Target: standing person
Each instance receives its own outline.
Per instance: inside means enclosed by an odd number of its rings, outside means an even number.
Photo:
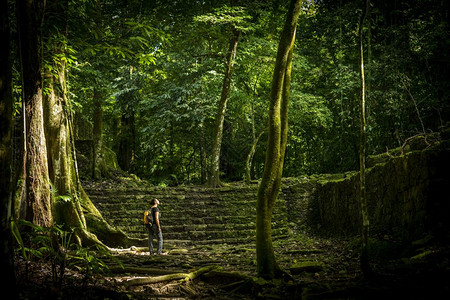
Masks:
[[[158,243],[157,253],[158,255],[162,255],[163,239],[161,227],[160,222],[160,214],[161,216],[158,206],[159,202],[160,203],[158,199],[155,198],[150,201],[151,207],[151,212],[150,210],[152,221],[152,225],[149,229],[149,247],[150,255],[154,255],[153,244],[153,240],[155,236],[156,236]]]

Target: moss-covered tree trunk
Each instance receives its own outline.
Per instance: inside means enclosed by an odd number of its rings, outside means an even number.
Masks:
[[[360,204],[362,220],[361,239],[362,243],[360,260],[361,264],[361,268],[365,276],[370,276],[372,272],[369,263],[368,250],[369,246],[368,245],[369,229],[370,225],[367,205],[366,188],[365,163],[366,151],[366,115],[365,106],[366,102],[365,95],[365,84],[364,61],[363,34],[364,21],[366,17],[369,6],[369,0],[365,0],[363,11],[360,19],[358,32],[359,46],[360,74],[361,91],[360,92],[360,152],[359,156],[360,160]]]
[[[63,57],[65,54],[63,48],[65,36],[59,36],[58,42],[56,42],[52,45],[46,45],[52,47],[49,59],[53,60],[52,72],[46,72],[46,87],[49,92],[44,97],[44,120],[47,146],[47,150],[49,177],[54,189],[53,217],[56,223],[63,224],[69,227],[76,228],[76,233],[79,243],[89,244],[100,243],[94,236],[86,232],[86,222],[80,200],[81,193],[80,192],[81,186],[79,181],[74,148],[71,108],[67,96],[66,73],[65,60],[55,60],[55,57]]]
[[[47,159],[47,150],[45,140],[43,117],[43,86],[41,70],[41,37],[40,32],[44,6],[45,2],[40,0],[32,0],[30,1],[19,1],[16,3],[19,35],[19,46],[22,78],[23,90],[23,97],[25,108],[25,138],[26,142],[25,157],[25,187],[23,201],[21,205],[21,217],[32,222],[37,225],[44,226],[50,226],[53,224],[50,189]]]
[[[11,237],[10,224],[10,220],[12,213],[11,171],[12,165],[12,124],[13,110],[12,87],[11,51],[10,34],[10,29],[8,17],[8,6],[6,0],[0,1],[0,40],[2,44],[0,48],[0,223],[0,269],[3,275],[1,286],[3,290],[8,290],[8,294],[12,299],[17,298],[17,294],[13,256],[13,247]]]
[[[68,4],[68,0],[61,0],[48,3],[46,13],[52,15],[52,23],[45,26],[52,28],[47,30],[45,39],[46,47],[49,51],[45,52],[46,65],[51,68],[44,70],[45,78],[45,82],[48,92],[44,97],[44,120],[50,180],[59,195],[72,195],[77,189],[76,184],[77,178],[76,164],[71,163],[76,160],[72,152],[73,142],[71,123],[71,109],[67,97],[66,72],[67,14]]]
[[[52,23],[46,25],[47,33],[52,39],[47,40],[47,47],[50,51],[46,53],[47,65],[52,65],[51,71],[46,69],[46,87],[49,92],[44,98],[44,118],[48,155],[49,177],[55,189],[54,209],[53,214],[56,223],[63,224],[76,229],[76,233],[79,243],[89,245],[101,243],[95,234],[90,233],[87,227],[92,227],[93,231],[98,234],[102,241],[110,245],[126,244],[126,235],[112,228],[107,224],[98,210],[92,203],[82,187],[79,178],[74,144],[73,121],[72,109],[68,97],[66,74],[66,60],[67,52],[65,46],[67,42],[67,13],[69,2],[64,0],[57,2],[50,2],[46,12],[52,14]]]
[[[240,34],[240,31],[233,29],[233,33],[229,43],[229,48],[226,57],[226,66],[221,95],[215,122],[211,160],[211,168],[209,181],[211,187],[216,187],[220,185],[220,156],[222,141],[224,120],[225,118],[226,109],[230,91],[233,66]]]
[[[269,278],[273,278],[279,275],[280,270],[274,255],[272,240],[272,216],[274,205],[278,195],[280,187],[287,133],[287,122],[289,91],[292,54],[295,39],[295,35],[298,17],[300,12],[301,0],[292,0],[289,9],[286,20],[280,39],[274,71],[270,97],[269,112],[269,120],[268,143],[266,154],[265,166],[262,180],[258,191],[256,229],[257,272],[259,277]]]

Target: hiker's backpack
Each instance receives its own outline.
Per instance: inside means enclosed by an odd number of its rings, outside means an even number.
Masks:
[[[147,226],[151,227],[152,225],[152,219],[151,210],[146,210],[144,213],[143,219],[143,223],[146,227]]]

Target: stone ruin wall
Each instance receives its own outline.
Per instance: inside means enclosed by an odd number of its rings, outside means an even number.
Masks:
[[[450,144],[449,140],[436,142],[431,145],[426,141],[422,141],[422,146],[411,147],[409,152],[404,154],[398,153],[394,156],[386,154],[368,159],[368,168],[366,172],[366,185],[367,197],[371,226],[371,234],[391,234],[408,239],[414,239],[427,232],[448,234],[450,215]],[[284,185],[282,192],[286,202],[289,221],[299,229],[305,226],[324,233],[338,235],[355,235],[359,233],[361,221],[359,198],[359,172],[351,172],[343,174],[326,175],[314,176],[298,180],[288,180]]]

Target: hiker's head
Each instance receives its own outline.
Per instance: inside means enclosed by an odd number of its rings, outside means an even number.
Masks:
[[[160,204],[159,203],[158,199],[155,198],[151,200],[150,203],[152,206],[156,204]]]

